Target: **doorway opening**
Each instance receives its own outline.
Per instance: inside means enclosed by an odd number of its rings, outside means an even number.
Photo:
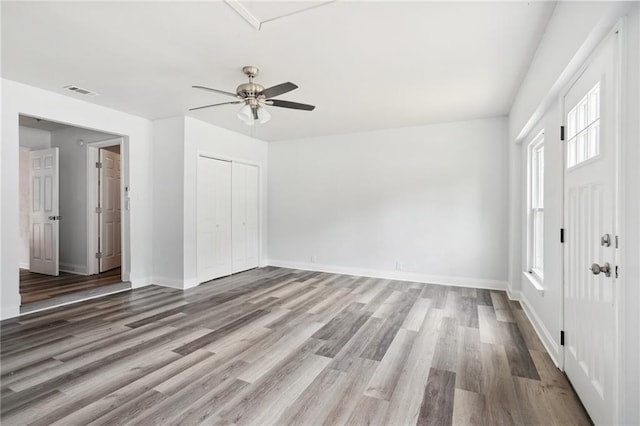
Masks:
[[[123,254],[128,251],[123,225],[123,181],[123,136],[32,117],[20,114],[19,123],[20,163],[19,167],[20,221],[20,282],[21,312],[28,312],[130,288],[128,273],[123,266]]]

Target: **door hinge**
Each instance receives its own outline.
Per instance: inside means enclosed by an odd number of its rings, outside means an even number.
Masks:
[[[561,330],[560,333],[560,345],[563,346],[564,346],[565,337],[565,333],[564,330]]]
[[[619,248],[619,237],[617,236],[615,236],[615,247],[616,249]]]
[[[618,278],[619,276],[619,268],[617,265],[615,268],[615,278]]]
[[[99,213],[97,214],[103,213],[103,209],[100,207],[96,207],[95,209],[95,213]]]
[[[565,126],[560,126],[560,140],[563,141],[565,140]]]
[[[95,165],[96,163],[96,168],[102,168],[102,162],[96,162]]]
[[[561,228],[560,231],[560,243],[564,243],[565,241],[565,235],[564,228]]]
[[[102,259],[103,255],[101,252],[97,252],[96,254],[96,258],[98,259]]]

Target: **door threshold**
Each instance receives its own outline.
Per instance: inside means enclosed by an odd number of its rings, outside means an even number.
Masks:
[[[20,306],[20,313],[21,315],[45,310],[76,303],[112,294],[130,290],[131,288],[131,283],[127,281],[103,286],[76,292],[61,296],[51,298],[26,304]]]

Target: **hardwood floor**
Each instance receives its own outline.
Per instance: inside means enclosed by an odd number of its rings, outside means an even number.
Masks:
[[[34,273],[24,269],[20,269],[20,287],[21,303],[24,305],[30,303],[92,289],[98,287],[117,283],[121,282],[121,269],[119,267],[99,274],[88,276],[78,275],[64,272],[60,272],[59,276],[53,276]]]
[[[164,287],[152,286],[6,321],[1,323],[1,419],[3,425],[63,425],[276,424],[317,425],[360,424],[401,425],[424,424],[591,424],[587,416],[562,373],[556,369],[518,303],[510,302],[504,292],[403,282],[265,267],[218,280],[184,292]]]

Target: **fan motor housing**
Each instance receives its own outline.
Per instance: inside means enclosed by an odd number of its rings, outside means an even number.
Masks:
[[[239,85],[236,90],[237,95],[243,98],[254,98],[258,96],[258,93],[262,92],[265,89],[262,85],[251,82],[245,83]]]

